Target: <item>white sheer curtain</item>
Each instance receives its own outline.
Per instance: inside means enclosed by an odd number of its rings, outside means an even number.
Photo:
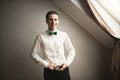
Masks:
[[[114,37],[118,39],[120,39],[120,0],[87,0],[88,3],[90,7],[93,12],[93,13],[98,21],[101,25],[103,29],[104,29],[108,32]]]
[[[89,5],[91,10],[96,18],[100,24],[102,28],[114,37],[116,38],[116,42],[115,43],[113,52],[112,65],[111,64],[112,68],[112,80],[120,80],[120,0],[87,0],[88,5]]]

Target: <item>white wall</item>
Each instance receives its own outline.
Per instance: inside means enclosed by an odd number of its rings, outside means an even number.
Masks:
[[[79,25],[68,16],[60,9],[49,0],[6,0],[0,2],[0,49],[1,47],[0,54],[1,52],[0,61],[1,66],[0,69],[0,80],[43,80],[43,67],[42,67],[34,62],[29,55],[30,55],[31,48],[36,35],[46,30],[47,26],[45,22],[45,15],[49,10],[53,10],[57,11],[60,15],[60,23],[58,28],[63,31],[67,32],[70,37],[73,44],[76,50],[76,56],[74,61],[71,65],[70,68],[70,72],[72,80],[91,80],[95,79],[98,80],[103,77],[106,67],[105,62],[106,64],[106,60],[105,58],[107,54],[107,48],[105,48],[97,41],[87,32]]]

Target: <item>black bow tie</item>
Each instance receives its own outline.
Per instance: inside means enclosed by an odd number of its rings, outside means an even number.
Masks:
[[[57,35],[57,32],[49,32],[49,35]]]

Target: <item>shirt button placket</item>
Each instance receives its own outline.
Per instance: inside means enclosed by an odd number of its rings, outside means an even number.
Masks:
[[[53,46],[53,57],[54,63],[56,66],[55,54],[55,50],[56,52],[55,47],[55,45],[54,36],[52,36],[52,40]]]

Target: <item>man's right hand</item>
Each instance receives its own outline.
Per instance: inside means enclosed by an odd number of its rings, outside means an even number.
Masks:
[[[55,70],[55,64],[51,63],[50,64],[49,62],[48,67],[50,70]]]

